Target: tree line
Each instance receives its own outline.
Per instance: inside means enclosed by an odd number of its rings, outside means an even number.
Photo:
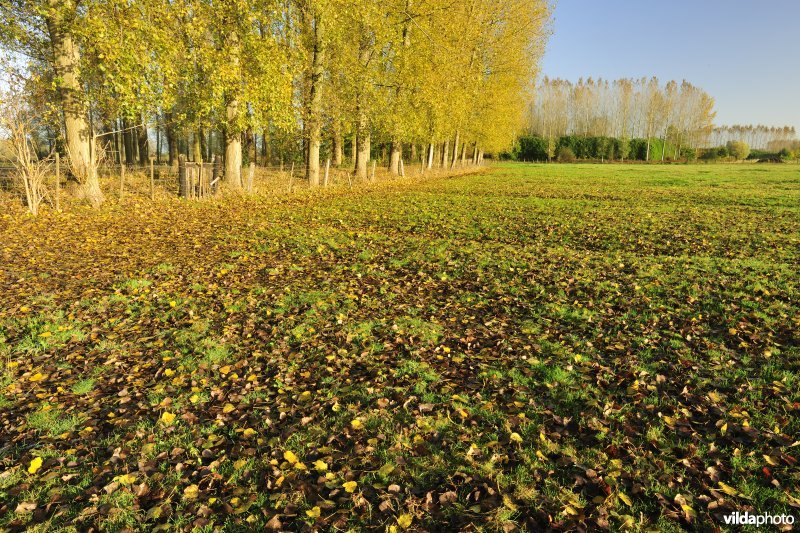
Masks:
[[[545,0],[471,0],[463,3],[446,0],[90,0],[6,0],[0,3],[0,44],[15,60],[14,79],[24,86],[25,103],[33,112],[40,141],[65,155],[72,175],[81,183],[84,195],[94,206],[104,202],[96,168],[105,155],[132,163],[148,161],[154,136],[159,154],[163,142],[170,164],[181,151],[197,162],[216,156],[224,158],[224,188],[242,188],[241,167],[248,160],[270,161],[275,155],[303,158],[309,186],[320,183],[320,158],[324,155],[342,165],[346,146],[351,150],[355,176],[366,180],[373,145],[388,146],[388,169],[395,174],[404,153],[432,166],[435,155],[445,165],[455,165],[459,158],[507,149],[524,124],[527,86],[536,77],[550,11]]]
[[[778,152],[784,149],[793,150],[796,146],[797,142],[795,126],[771,127],[761,125],[733,125],[715,127],[712,131],[709,145],[714,146],[724,146],[733,141],[745,142],[749,147],[770,152]]]
[[[581,79],[576,82],[545,77],[537,84],[528,110],[527,133],[545,140],[545,151],[548,159],[554,157],[558,147],[568,143],[571,150],[585,151],[589,149],[586,142],[562,140],[568,137],[585,138],[612,138],[616,141],[593,141],[592,156],[598,159],[607,154],[613,144],[617,157],[625,158],[630,149],[639,158],[639,139],[643,140],[643,160],[653,160],[654,145],[660,147],[657,159],[680,158],[684,149],[693,149],[705,144],[713,130],[714,99],[704,91],[686,81],[661,83],[655,76],[651,78],[607,80]]]

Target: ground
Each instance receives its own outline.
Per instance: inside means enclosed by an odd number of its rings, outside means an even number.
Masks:
[[[795,165],[540,165],[502,164],[477,175],[405,181],[365,188],[190,202],[129,196],[96,212],[82,207],[34,218],[15,212],[0,216],[0,525],[11,530],[200,528],[320,530],[591,529],[724,529],[723,516],[732,511],[800,515],[800,275],[800,173]]]

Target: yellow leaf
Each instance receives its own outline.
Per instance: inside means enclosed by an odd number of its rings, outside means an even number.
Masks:
[[[49,331],[45,331],[41,333],[37,336],[44,338],[50,337],[52,334],[53,333]]]
[[[522,437],[517,433],[516,432],[512,432],[510,435],[510,440],[511,440],[518,443],[522,443],[523,441]]]
[[[191,403],[195,404],[199,402],[200,398],[200,396],[196,394],[194,394],[189,398]]]
[[[618,495],[621,501],[622,500],[627,506],[632,506],[632,500],[624,493],[620,492]]]
[[[353,429],[361,429],[363,426],[362,422],[358,419],[355,419],[351,421],[351,425]]]
[[[226,365],[222,367],[219,370],[221,374],[226,375],[231,371],[231,367],[230,365]]]
[[[235,408],[232,404],[228,403],[227,402],[223,408],[222,412],[225,414],[229,413],[235,410]]]
[[[347,481],[349,482],[345,482],[342,486],[345,490],[345,491],[349,493],[353,493],[355,490],[357,486],[357,482],[353,481]]]
[[[177,304],[175,300],[171,300],[169,303],[169,306],[173,308],[176,307]]]
[[[321,460],[315,460],[314,465],[315,469],[320,472],[324,472],[328,470],[328,466],[326,462]]]
[[[117,476],[113,479],[123,485],[129,485],[135,482],[136,480],[136,476],[134,475],[129,474],[125,474],[123,475]]]
[[[321,513],[321,510],[319,506],[315,506],[311,509],[306,511],[306,515],[312,518],[316,518],[320,517]]]
[[[771,466],[778,466],[779,463],[772,457],[768,455],[763,455],[763,457],[767,463]]]
[[[172,413],[165,411],[161,416],[160,421],[165,425],[171,425],[177,416],[173,413]]]
[[[720,489],[725,493],[732,496],[737,496],[739,493],[735,488],[720,481],[719,484]]]
[[[402,514],[397,518],[398,525],[405,529],[406,529],[411,526],[413,519],[413,517],[409,514]]]
[[[298,457],[291,451],[288,450],[284,452],[283,456],[285,460],[291,464],[294,464],[298,462]]]
[[[197,499],[199,492],[199,487],[195,484],[189,486],[184,489],[184,499],[190,500]]]
[[[303,463],[299,461],[295,463],[294,462],[294,467],[299,470],[303,471],[307,470],[307,466]]]
[[[238,470],[242,468],[247,464],[247,460],[245,459],[238,459],[238,460],[234,462],[234,467],[237,471]]]
[[[37,373],[33,375],[28,378],[30,382],[36,382],[41,381],[44,377],[45,376],[41,373],[37,372]]]
[[[175,374],[175,370],[169,368],[164,371],[164,375],[168,377],[170,377]]]
[[[254,429],[250,428],[246,428],[243,432],[243,435],[248,438],[256,434],[257,433]]]
[[[31,460],[31,461],[28,468],[28,473],[33,474],[35,473],[41,468],[43,461],[41,457],[36,457]]]

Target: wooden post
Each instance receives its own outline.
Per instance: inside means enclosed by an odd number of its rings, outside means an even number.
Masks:
[[[405,177],[404,167],[404,163],[402,157],[399,162],[399,173],[401,177]]]
[[[55,154],[55,189],[54,193],[55,199],[55,208],[58,213],[60,210],[60,154],[57,151]]]
[[[154,175],[154,162],[155,158],[151,155],[149,159],[150,163],[150,197],[153,202],[155,194]]]
[[[120,166],[120,182],[119,199],[122,200],[124,195],[125,172],[125,165],[123,162]]]
[[[182,198],[186,198],[188,194],[187,180],[186,171],[186,157],[183,153],[178,156],[178,196]]]
[[[323,186],[326,187],[328,186],[329,172],[331,161],[329,157],[326,161],[326,165],[325,169]]]
[[[375,176],[376,162],[374,159],[373,162],[371,174],[371,181],[375,182]]]
[[[247,181],[247,192],[251,193],[253,192],[254,178],[255,167],[255,163],[251,162],[249,166],[249,171]]]

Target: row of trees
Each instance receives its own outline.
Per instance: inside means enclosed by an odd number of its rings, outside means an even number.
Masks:
[[[687,82],[670,81],[663,84],[656,78],[605,80],[581,79],[576,83],[569,81],[544,77],[537,86],[528,111],[527,133],[546,139],[548,159],[554,157],[560,137],[571,136],[619,139],[624,144],[637,137],[645,140],[645,160],[651,160],[653,140],[659,139],[662,146],[669,144],[673,149],[673,154],[661,149],[660,158],[680,158],[683,148],[696,148],[705,144],[713,129],[714,101],[707,93]]]
[[[470,148],[472,152],[501,150],[509,147],[524,121],[526,86],[536,76],[549,10],[545,0],[471,0],[465,3],[442,0],[165,0],[5,0],[0,3],[0,38],[5,49],[27,60],[17,73],[24,82],[24,93],[38,120],[38,130],[69,157],[70,169],[93,206],[103,202],[96,169],[103,152],[125,152],[128,161],[147,161],[154,130],[163,133],[171,162],[183,145],[197,161],[208,157],[218,145],[225,162],[224,186],[240,189],[242,160],[288,144],[300,146],[310,186],[319,185],[321,151],[327,151],[335,164],[342,164],[345,138],[354,149],[354,174],[366,180],[372,142],[390,144],[389,169],[396,174],[404,146],[425,146],[427,165],[432,165],[435,145],[445,162],[452,164]]]
[[[773,152],[777,152],[783,149],[790,149],[796,144],[797,140],[795,127],[791,126],[775,127],[770,127],[762,125],[734,125],[732,126],[720,126],[713,129],[710,139],[711,146],[723,146],[732,141],[738,141],[743,142],[753,148]]]

